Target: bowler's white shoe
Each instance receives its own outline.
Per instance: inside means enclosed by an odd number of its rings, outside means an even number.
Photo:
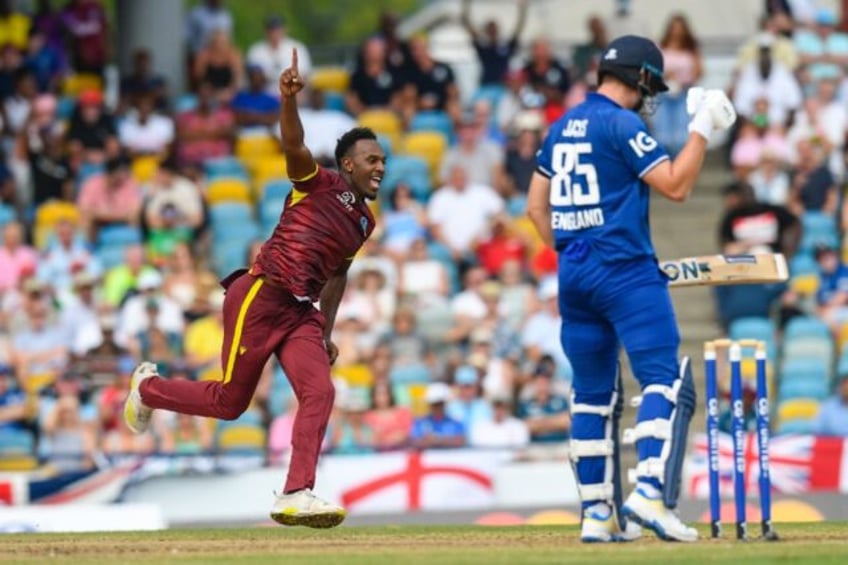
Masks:
[[[149,362],[143,362],[136,367],[133,373],[130,387],[130,391],[125,402],[124,411],[124,418],[126,423],[130,430],[137,434],[144,433],[148,428],[153,409],[148,407],[143,404],[140,396],[139,387],[142,381],[152,376],[158,376],[158,370],[156,364]]]
[[[588,543],[621,542],[633,541],[641,537],[641,527],[633,521],[626,521],[624,530],[622,530],[609,505],[605,503],[597,503],[584,510],[581,531],[581,542]]]
[[[652,486],[639,483],[623,505],[622,512],[626,518],[654,531],[662,539],[668,541],[674,541],[693,542],[698,540],[698,534],[697,530],[684,524],[673,510],[667,509],[663,503],[661,493]]]
[[[337,505],[325,501],[318,497],[309,489],[304,489],[293,493],[276,495],[276,500],[272,508],[270,515],[273,520],[283,525],[292,526],[304,526],[314,528],[331,528],[337,526],[343,522],[346,516],[345,509]]]

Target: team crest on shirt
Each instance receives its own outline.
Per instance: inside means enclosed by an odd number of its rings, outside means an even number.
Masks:
[[[368,223],[368,219],[364,216],[363,215],[360,219],[360,224],[362,228],[363,234],[365,236],[367,235]]]
[[[339,201],[346,209],[348,211],[353,212],[353,205],[356,201],[355,196],[352,191],[344,191],[344,192],[337,194],[336,197]]]

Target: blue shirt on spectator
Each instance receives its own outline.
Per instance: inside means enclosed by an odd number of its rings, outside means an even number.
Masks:
[[[460,400],[453,400],[447,404],[446,409],[448,417],[462,423],[467,439],[470,437],[471,429],[477,424],[481,422],[487,422],[493,420],[493,411],[491,405],[485,400],[481,398],[476,398],[470,402],[464,402]]]
[[[817,435],[830,436],[848,437],[848,406],[837,396],[833,396],[822,402],[815,426],[814,430]]]
[[[820,282],[818,290],[816,294],[816,300],[819,305],[823,305],[829,302],[837,292],[848,292],[848,267],[841,265],[832,273],[819,272],[819,276]]]
[[[26,401],[26,394],[17,389],[11,389],[0,393],[0,408],[14,407],[24,405]],[[26,428],[18,421],[10,421],[4,422],[0,421],[0,433],[5,432],[25,431]]]
[[[569,405],[567,399],[562,396],[553,394],[548,397],[546,402],[540,403],[538,399],[532,398],[521,402],[518,410],[518,417],[522,419],[535,418],[546,416],[562,414],[569,410]],[[534,442],[559,442],[569,440],[569,432],[564,431],[554,431],[543,433],[532,433],[531,440]]]
[[[462,423],[446,416],[446,417],[437,419],[430,415],[418,418],[414,421],[411,433],[411,438],[413,441],[421,439],[428,435],[433,435],[439,437],[465,436],[465,430]]]
[[[278,112],[280,107],[280,103],[279,99],[265,92],[252,92],[244,90],[237,93],[231,102],[231,108],[234,112],[243,111],[249,111],[265,113]]]

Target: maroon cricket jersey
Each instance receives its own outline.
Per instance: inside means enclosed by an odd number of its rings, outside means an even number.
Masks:
[[[374,217],[366,203],[338,173],[318,166],[317,172],[302,180],[293,182],[294,187],[285,204],[278,223],[272,235],[263,245],[251,272],[255,275],[264,275],[288,290],[294,295],[316,301],[327,281],[346,259],[352,259],[376,226]]]

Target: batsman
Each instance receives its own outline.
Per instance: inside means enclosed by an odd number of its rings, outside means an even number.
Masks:
[[[677,359],[680,339],[668,286],[668,278],[659,267],[650,234],[649,203],[651,189],[676,203],[686,200],[702,167],[710,134],[730,128],[737,115],[723,91],[691,89],[686,100],[691,119],[687,142],[674,161],[650,134],[639,112],[653,111],[656,95],[669,89],[663,80],[663,56],[655,44],[646,38],[629,35],[612,40],[601,58],[598,89],[552,125],[539,152],[528,200],[528,214],[544,241],[558,251],[559,305],[562,318],[561,343],[574,369],[570,452],[582,502],[582,542],[630,541],[639,537],[644,526],[664,540],[695,541],[699,534],[678,519],[676,508],[689,422],[695,409],[696,395],[688,358]],[[623,432],[622,441],[636,443],[639,464],[628,475],[636,488],[623,500],[619,462],[619,420],[624,400],[617,360],[620,345],[624,347],[641,390],[636,427]]]

